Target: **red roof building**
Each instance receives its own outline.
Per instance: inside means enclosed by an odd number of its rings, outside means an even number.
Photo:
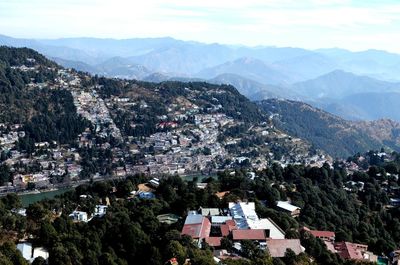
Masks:
[[[231,231],[237,229],[237,226],[235,220],[228,220],[224,223],[229,226],[229,230]]]
[[[303,227],[303,231],[304,230],[308,232],[314,236],[314,237],[319,238],[325,241],[327,241],[334,242],[335,238],[335,233],[331,231],[327,231],[311,230],[309,228],[305,227]]]
[[[271,239],[266,242],[267,246],[267,249],[271,257],[284,257],[287,250],[287,249],[291,249],[296,255],[298,255],[303,252],[304,252],[304,248],[301,246],[300,241],[299,239]]]
[[[338,242],[336,243],[335,244],[335,249],[340,256],[344,259],[360,260],[364,260],[363,252],[366,252],[368,247],[367,245],[359,244],[348,242]]]
[[[335,233],[330,231],[325,231],[311,230],[309,231],[314,237],[319,238],[326,241],[334,241],[335,239]]]
[[[227,220],[225,223],[220,226],[222,236],[227,236],[231,233],[230,232],[237,229],[236,222],[233,220]]]
[[[233,239],[234,241],[245,240],[255,240],[266,241],[267,237],[266,238],[265,230],[261,229],[243,229],[239,230],[233,230],[232,233]]]
[[[225,224],[224,224],[220,226],[221,231],[221,235],[227,237],[229,234],[230,233],[229,226]]]
[[[209,238],[205,238],[205,242],[210,246],[215,247],[220,247],[221,245],[221,241],[222,237],[207,237]]]
[[[204,217],[200,215],[188,215],[181,233],[183,235],[188,235],[192,237],[194,239],[198,239],[205,238],[209,237],[211,229],[211,223],[208,218]]]

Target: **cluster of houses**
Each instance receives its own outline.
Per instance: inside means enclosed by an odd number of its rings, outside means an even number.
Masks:
[[[215,167],[213,162],[217,156],[221,157],[225,157],[227,153],[224,147],[217,140],[219,132],[218,128],[232,122],[232,120],[223,114],[196,114],[194,124],[188,123],[181,127],[177,127],[170,131],[166,132],[159,132],[151,135],[139,141],[135,140],[130,151],[134,154],[140,154],[147,153],[143,159],[141,159],[135,169],[140,172],[152,174],[162,173],[173,174],[185,174],[196,171],[202,171]],[[147,150],[153,150],[149,153]]]
[[[266,250],[273,257],[283,257],[288,249],[292,249],[297,255],[304,251],[299,239],[286,239],[284,231],[275,223],[269,218],[259,218],[255,210],[255,202],[230,202],[228,210],[221,210],[217,208],[201,208],[197,211],[191,211],[186,218],[181,234],[190,236],[200,247],[205,243],[215,248],[214,256],[217,261],[229,258],[236,257],[242,253],[242,247],[241,242],[244,240],[249,240],[254,242],[262,249]],[[221,244],[223,237],[229,237],[233,242],[234,253],[229,253],[227,249],[222,249]]]
[[[77,113],[91,122],[96,129],[96,136],[107,138],[105,137],[111,136],[119,140],[122,140],[122,136],[120,131],[118,127],[116,126],[104,101],[97,93],[95,89],[93,89],[89,92],[83,91],[79,89],[73,89],[71,92],[74,99],[74,103],[77,109]]]
[[[96,205],[93,213],[91,216],[87,212],[76,210],[75,210],[68,216],[75,222],[88,222],[94,218],[97,217],[101,218],[102,217],[106,214],[107,208],[109,206],[105,205]]]
[[[236,259],[241,258],[242,253],[242,245],[243,240],[249,240],[254,242],[260,249],[264,250],[272,257],[283,258],[289,248],[297,255],[305,251],[305,249],[301,244],[299,239],[289,239],[285,238],[285,233],[271,218],[259,218],[255,210],[255,202],[230,202],[228,208],[223,210],[216,208],[201,208],[198,210],[189,212],[182,229],[181,234],[190,236],[193,240],[200,248],[207,244],[214,248],[214,258],[218,262],[228,258],[232,258]],[[335,241],[335,233],[331,231],[324,231],[312,230],[304,226],[301,230],[322,240],[325,244],[328,250],[337,254],[344,259],[359,261],[378,262],[378,256],[369,251],[367,245],[353,243],[344,241],[338,242]],[[277,201],[277,209],[287,213],[294,217],[298,216],[301,209],[287,202]],[[233,243],[230,250],[224,249],[223,240],[224,237],[229,238]],[[398,254],[399,259],[400,261],[400,254]]]
[[[326,231],[312,230],[306,227],[303,227],[302,230],[306,231],[315,237],[321,239],[324,243],[329,251],[333,253],[337,253],[341,257],[344,259],[359,261],[364,261],[377,263],[379,257],[368,250],[368,245],[360,244],[349,242],[344,241],[336,242],[335,239],[335,233],[332,231]]]
[[[29,188],[29,183],[34,184],[34,188],[38,189],[43,188],[48,188],[52,187],[51,178],[59,176],[67,176],[66,179],[71,180],[78,177],[81,169],[79,152],[74,148],[69,148],[65,146],[58,146],[57,143],[40,142],[35,144],[35,150],[41,151],[30,155],[22,151],[17,150],[8,143],[1,141],[0,146],[1,152],[4,152],[5,155],[3,163],[8,165],[13,175],[12,182],[8,183],[4,187],[0,188],[0,191],[4,192],[11,191],[20,191]],[[18,133],[19,137],[23,137],[20,130]]]
[[[241,139],[229,137],[223,142],[219,139],[224,129],[241,124],[219,111],[222,107],[217,98],[213,98],[214,103],[204,113],[202,108],[196,105],[199,94],[204,93],[211,95],[224,92],[217,89],[202,92],[188,88],[189,93],[185,97],[178,97],[167,106],[167,113],[158,116],[159,122],[156,127],[163,130],[146,137],[123,136],[112,118],[116,111],[129,111],[134,116],[134,110],[137,106],[142,111],[148,109],[148,103],[143,99],[137,99],[123,95],[103,99],[97,91],[101,86],[84,87],[81,80],[83,76],[68,69],[48,68],[57,73],[56,80],[44,84],[30,83],[31,87],[48,87],[52,89],[66,89],[71,92],[78,114],[90,121],[93,125],[95,131],[86,130],[78,136],[77,143],[79,147],[93,147],[96,137],[107,139],[111,136],[126,145],[114,146],[107,142],[102,142],[98,147],[111,150],[113,159],[112,164],[112,175],[122,177],[135,173],[158,174],[189,174],[195,172],[209,173],[219,168],[228,168],[236,165],[232,164],[249,160],[257,168],[265,168],[272,160],[263,154],[253,158],[244,156],[228,150],[227,146],[240,145]],[[15,143],[25,135],[21,125],[15,124],[0,124],[0,149],[8,154],[6,162],[12,169],[13,175],[13,183],[9,183],[4,187],[0,187],[0,192],[20,191],[26,189],[29,183],[35,183],[34,188],[52,188],[52,178],[57,176],[57,180],[79,180],[81,170],[79,154],[76,149],[54,143],[36,143],[34,149],[44,151],[39,155],[28,156],[15,149]],[[265,124],[253,127],[251,132],[267,137],[277,137],[284,142],[292,141],[286,134],[270,135],[269,130],[273,127]],[[23,66],[14,66],[22,71],[37,71],[39,66],[32,61]],[[306,154],[294,156],[298,162],[308,159],[312,162],[316,160],[325,161],[325,158],[314,158]],[[283,157],[279,163],[286,164],[295,160]],[[240,153],[250,153],[253,149],[249,148]],[[15,165],[19,165],[25,170],[19,170]],[[138,125],[133,121],[130,125],[134,127]],[[117,167],[121,162],[125,165]],[[35,166],[39,163],[40,167]]]

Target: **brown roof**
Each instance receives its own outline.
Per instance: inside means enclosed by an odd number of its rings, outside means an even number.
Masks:
[[[239,230],[232,230],[233,240],[266,240],[265,230],[261,229],[243,229]]]
[[[325,237],[330,238],[335,237],[335,233],[330,231],[323,231],[313,230],[308,231],[315,237],[319,238],[321,237]]]
[[[207,237],[209,238],[205,238],[206,243],[210,246],[217,247],[221,246],[221,241],[222,237]]]
[[[273,257],[284,257],[287,250],[287,249],[291,249],[297,255],[304,251],[300,243],[300,239],[271,239],[266,242],[268,251],[272,258]]]
[[[367,250],[368,246],[366,245],[359,244],[348,242],[338,242],[336,243],[335,244],[335,248],[340,256],[345,259],[363,260],[363,255],[361,250]]]

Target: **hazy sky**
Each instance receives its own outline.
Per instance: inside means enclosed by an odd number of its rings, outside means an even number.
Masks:
[[[291,46],[308,48],[341,47],[356,50],[372,48],[400,52],[400,0],[251,0],[83,0],[0,0],[0,33],[15,37],[40,38],[81,37],[81,36],[117,38],[152,37],[170,36],[180,39],[234,44]]]

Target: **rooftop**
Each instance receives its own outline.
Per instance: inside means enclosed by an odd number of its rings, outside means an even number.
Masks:
[[[233,230],[232,232],[233,240],[266,240],[265,230],[261,229],[243,229],[241,230]]]
[[[315,237],[319,238],[323,237],[321,238],[333,238],[335,237],[335,233],[331,231],[323,231],[313,230],[308,231]]]
[[[268,251],[272,258],[273,257],[284,257],[287,250],[287,249],[291,249],[297,255],[298,255],[304,251],[304,249],[301,245],[299,239],[272,239],[267,241],[267,247]]]
[[[296,210],[300,209],[300,207],[295,206],[291,204],[287,201],[278,201],[277,203],[277,207],[281,208],[288,211],[292,212]]]
[[[185,224],[182,230],[182,234],[184,235],[188,235],[195,239],[202,238],[208,238],[211,230],[211,225],[210,221],[206,218],[200,215],[189,215],[186,219]]]

